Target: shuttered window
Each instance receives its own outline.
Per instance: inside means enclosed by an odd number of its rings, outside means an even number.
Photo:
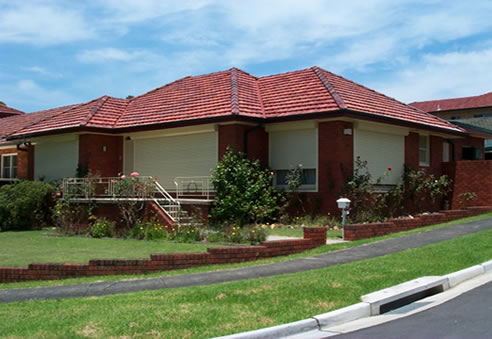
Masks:
[[[301,179],[301,190],[317,190],[317,158],[317,130],[314,128],[300,130],[276,131],[269,132],[269,145],[270,161],[269,165],[276,173],[276,183],[278,187],[286,187],[286,176],[289,170],[295,169],[302,164],[303,172]]]
[[[134,140],[133,145],[133,169],[141,175],[156,177],[164,188],[171,190],[175,190],[174,177],[210,176],[212,169],[216,167],[218,157],[217,144],[217,132],[203,133],[179,136],[160,137]],[[125,152],[127,158],[130,155]]]
[[[382,176],[391,168],[387,175],[382,182],[382,184],[396,184],[399,180],[403,172],[404,162],[404,136],[388,134],[379,132],[356,129],[354,137],[354,160],[358,155],[362,161],[367,161],[368,169],[374,180]]]

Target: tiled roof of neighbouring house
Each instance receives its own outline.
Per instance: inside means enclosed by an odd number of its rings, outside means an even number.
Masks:
[[[268,121],[272,119],[318,113],[329,118],[332,113],[341,111],[362,113],[377,119],[384,118],[462,133],[464,130],[448,122],[322,69],[317,67],[307,69],[262,77],[256,77],[235,68],[220,72],[197,76],[188,76],[131,99],[119,99],[105,96],[86,103],[26,114],[29,118],[9,121],[9,128],[0,127],[0,135],[18,137],[40,134],[48,134],[62,129],[91,127],[111,130],[128,129],[163,124],[221,117],[236,117],[262,119]]]
[[[466,97],[437,100],[417,102],[410,103],[409,105],[416,107],[424,111],[429,112],[434,112],[452,110],[470,109],[474,108],[487,107],[492,107],[492,92],[490,92],[482,95]]]
[[[5,113],[11,116],[14,115],[21,115],[25,113],[21,111],[13,108],[9,107],[6,105],[2,103],[0,103],[0,114]]]

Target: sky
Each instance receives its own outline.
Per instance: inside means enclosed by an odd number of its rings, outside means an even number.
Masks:
[[[154,0],[74,0],[24,1],[0,0],[0,100],[12,107],[29,112],[89,101],[104,95],[117,97],[136,96],[188,75],[199,75],[237,67],[255,76],[261,76],[308,68],[316,65],[404,102],[477,95],[492,91],[492,0],[428,0],[424,1],[388,0],[281,0],[174,1]]]

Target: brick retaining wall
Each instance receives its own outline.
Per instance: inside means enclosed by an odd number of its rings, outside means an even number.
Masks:
[[[344,238],[351,241],[385,235],[391,233],[399,232],[430,225],[442,223],[462,218],[481,214],[492,211],[492,207],[488,206],[480,206],[478,207],[472,207],[462,210],[448,210],[437,213],[418,215],[412,218],[409,217],[405,218],[391,219],[386,222],[362,224],[350,224],[345,226],[344,231]]]
[[[266,241],[257,246],[242,246],[226,248],[208,248],[206,253],[166,254],[152,254],[149,259],[91,259],[88,264],[50,263],[33,263],[25,267],[0,267],[0,282],[13,282],[33,280],[49,280],[106,275],[129,274],[137,274],[179,269],[208,265],[235,263],[249,261],[254,261],[259,259],[292,254],[301,252],[321,246],[326,243],[326,227],[320,227],[304,228],[304,239],[270,241]]]

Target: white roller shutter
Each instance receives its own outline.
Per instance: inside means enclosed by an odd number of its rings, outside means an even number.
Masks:
[[[358,155],[363,160],[368,161],[368,169],[375,180],[384,174],[388,167],[392,168],[389,175],[383,180],[382,184],[396,184],[399,180],[403,172],[404,164],[404,136],[398,135],[387,134],[379,132],[356,129],[354,139],[354,161]]]
[[[163,187],[169,190],[175,189],[174,181],[174,177],[207,176],[211,175],[211,170],[216,166],[218,157],[217,144],[217,132],[208,132],[206,133],[195,134],[180,136],[173,136],[142,139],[135,140],[133,148],[134,152],[134,169],[141,175],[149,175],[157,178]]]
[[[68,140],[59,140],[55,139],[36,142],[34,152],[34,163],[35,179],[44,178],[45,181],[52,181],[68,177],[73,177],[75,176],[78,163],[78,154],[79,150],[78,143],[78,137],[74,137]]]
[[[282,169],[290,169],[302,164],[306,168],[317,169],[317,136],[316,129],[312,128],[313,129],[281,131],[275,131],[269,132],[270,151],[270,167],[275,170]]]

